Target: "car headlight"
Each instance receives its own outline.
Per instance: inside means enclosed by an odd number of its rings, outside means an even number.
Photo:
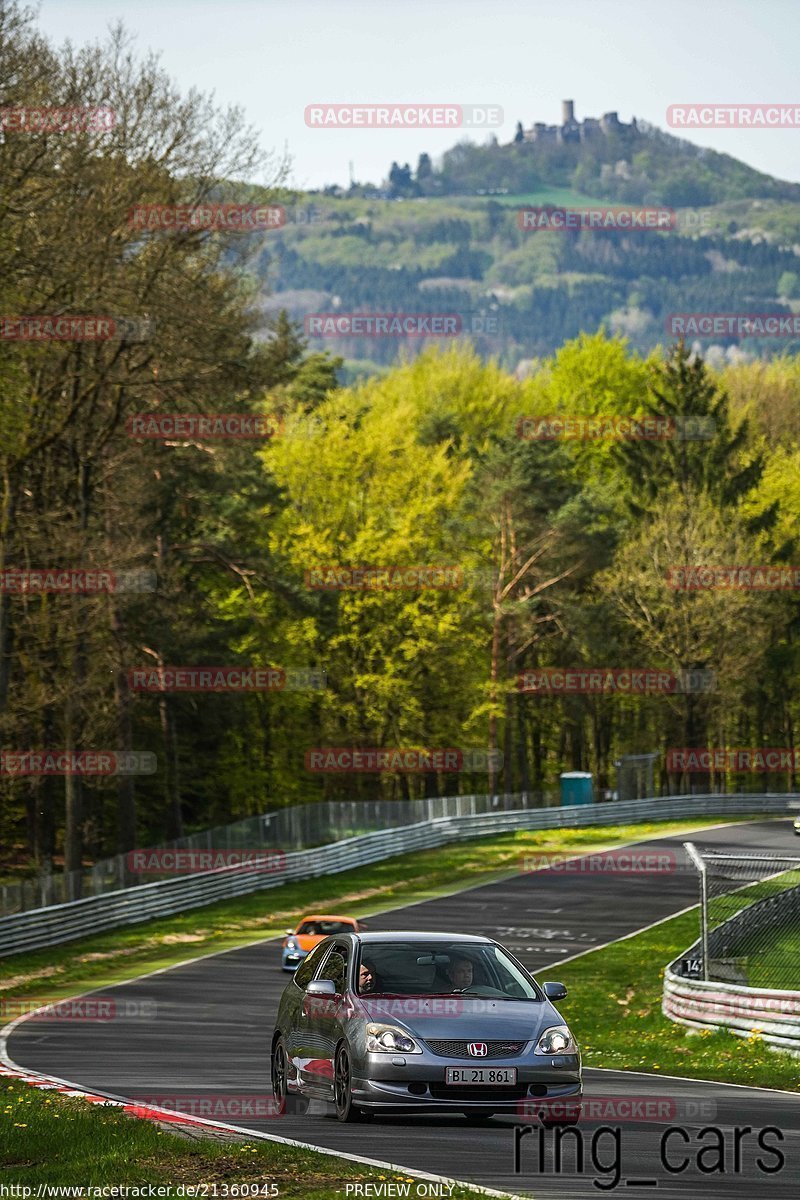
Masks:
[[[367,1050],[371,1053],[381,1052],[411,1054],[422,1053],[422,1049],[412,1037],[400,1028],[384,1024],[368,1024],[367,1029]]]
[[[567,1025],[558,1025],[548,1028],[540,1037],[535,1048],[535,1053],[542,1054],[573,1054],[578,1052],[578,1047]]]
[[[299,948],[298,944],[295,939],[290,937],[287,940],[285,944],[285,948],[290,951],[297,951]]]

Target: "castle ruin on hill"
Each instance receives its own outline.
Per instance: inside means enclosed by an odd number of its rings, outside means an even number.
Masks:
[[[635,116],[630,124],[620,122],[616,111],[604,113],[599,119],[589,117],[581,121],[576,120],[574,113],[574,100],[563,100],[562,105],[562,123],[558,125],[548,125],[542,122],[536,122],[529,130],[523,130],[522,141],[527,143],[548,144],[559,144],[578,143],[617,133],[638,131]]]

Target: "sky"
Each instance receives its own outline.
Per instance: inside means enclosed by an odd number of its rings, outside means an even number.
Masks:
[[[341,103],[431,103],[496,105],[503,109],[504,123],[495,130],[500,142],[511,141],[517,122],[559,122],[562,99],[574,99],[578,119],[616,109],[623,122],[634,116],[666,129],[666,107],[682,103],[800,103],[797,56],[800,45],[800,0],[481,0],[189,0],[39,0],[39,27],[55,43],[103,40],[109,26],[121,20],[142,50],[154,49],[179,88],[213,92],[219,105],[241,105],[266,149],[291,156],[291,183],[300,188],[318,188],[331,183],[347,184],[351,169],[357,181],[380,183],[393,160],[415,164],[421,151],[435,158],[465,136],[461,130],[318,129],[304,124],[306,105]],[[800,181],[800,128],[777,129],[714,129],[685,135],[695,142],[733,155],[758,169],[787,180]],[[488,136],[477,131],[465,135],[480,143]]]

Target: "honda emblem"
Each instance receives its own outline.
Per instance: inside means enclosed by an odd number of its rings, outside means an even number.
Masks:
[[[482,1042],[473,1042],[467,1044],[467,1049],[470,1056],[477,1057],[485,1057],[488,1053],[488,1047],[486,1043]]]

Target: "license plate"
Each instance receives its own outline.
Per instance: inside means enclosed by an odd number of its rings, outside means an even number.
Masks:
[[[446,1069],[446,1084],[462,1086],[469,1085],[514,1085],[517,1081],[517,1068],[481,1068],[451,1067]]]

